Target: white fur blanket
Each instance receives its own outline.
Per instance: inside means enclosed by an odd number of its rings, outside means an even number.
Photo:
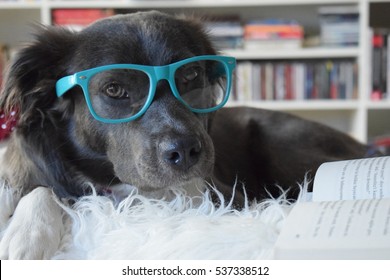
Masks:
[[[72,208],[64,207],[66,214],[64,218],[66,228],[60,248],[53,258],[58,259],[272,259],[273,248],[286,216],[291,208],[291,203],[286,200],[283,195],[278,198],[248,205],[239,211],[227,206],[216,206],[212,203],[209,192],[195,198],[188,197],[184,192],[175,190],[173,199],[169,201],[150,199],[140,195],[133,189],[128,197],[118,203],[108,197],[93,195],[81,199]],[[7,227],[9,217],[16,205],[16,200],[9,188],[2,186],[0,193],[0,226],[4,233]]]

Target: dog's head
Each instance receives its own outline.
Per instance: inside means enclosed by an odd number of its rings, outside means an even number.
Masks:
[[[193,20],[169,16],[158,12],[145,12],[107,18],[97,22],[77,33],[54,27],[46,27],[38,34],[35,42],[21,51],[10,68],[3,95],[1,105],[9,107],[18,106],[20,113],[20,122],[14,137],[22,139],[27,159],[36,168],[30,168],[31,172],[52,174],[30,175],[34,184],[52,184],[56,188],[69,188],[69,183],[74,184],[69,177],[80,177],[101,185],[109,184],[111,180],[131,184],[146,190],[186,184],[195,179],[209,177],[212,171],[214,162],[214,148],[208,133],[210,114],[197,114],[192,111],[173,95],[172,89],[167,80],[162,80],[157,83],[154,97],[146,111],[138,118],[128,122],[108,123],[97,120],[91,113],[81,87],[74,86],[58,99],[56,95],[56,84],[59,79],[87,69],[114,64],[131,64],[155,66],[167,65],[195,56],[216,54],[200,25]],[[105,118],[123,114],[121,110],[128,110],[126,98],[116,96],[123,93],[123,89],[117,87],[116,81],[123,78],[110,74],[108,79],[105,75],[90,82],[90,91],[97,90],[104,92],[103,96],[93,96],[98,100],[92,101],[95,111],[101,111]],[[130,86],[141,88],[144,80],[129,81]],[[186,82],[190,81],[196,73],[186,73]],[[76,189],[66,190],[70,193],[81,193]],[[52,176],[44,183],[45,176]]]

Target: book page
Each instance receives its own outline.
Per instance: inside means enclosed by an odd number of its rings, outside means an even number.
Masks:
[[[280,259],[390,259],[390,197],[385,199],[369,200],[350,200],[315,202],[309,202],[297,203],[291,211],[284,225],[275,247],[275,258]]]
[[[390,197],[390,156],[381,157],[342,161],[325,163],[320,166],[315,176],[313,190],[313,201],[346,200],[348,200]]]

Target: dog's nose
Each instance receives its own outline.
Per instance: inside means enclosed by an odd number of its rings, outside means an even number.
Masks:
[[[187,138],[181,138],[170,142],[162,152],[162,156],[163,160],[173,167],[181,170],[186,171],[187,170],[198,162],[202,149],[201,142],[197,139],[193,137],[189,137]]]

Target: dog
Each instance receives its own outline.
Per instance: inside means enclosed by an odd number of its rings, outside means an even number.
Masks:
[[[302,182],[306,174],[314,174],[321,162],[364,157],[368,147],[331,128],[284,113],[252,108],[221,108],[228,97],[211,97],[212,88],[231,80],[226,67],[235,67],[232,58],[219,56],[199,21],[181,16],[173,16],[154,11],[115,16],[100,20],[77,33],[60,27],[41,27],[32,43],[20,51],[7,72],[0,105],[8,110],[18,108],[19,122],[9,141],[2,168],[2,178],[20,193],[21,198],[0,243],[0,258],[5,259],[49,259],[58,247],[63,229],[63,213],[56,199],[74,199],[91,193],[91,184],[98,193],[103,193],[107,187],[114,189],[116,185],[125,184],[136,186],[142,194],[156,197],[170,187],[203,186],[205,181],[213,184],[228,197],[233,195],[233,184],[244,185],[247,199],[258,200],[280,195],[280,188],[290,189],[289,196],[295,198],[299,191],[298,182]],[[204,91],[194,97],[187,89],[201,86]],[[237,200],[242,201],[243,192],[236,191]],[[176,71],[173,77],[165,72],[172,69]],[[126,69],[115,69],[126,65]]]

